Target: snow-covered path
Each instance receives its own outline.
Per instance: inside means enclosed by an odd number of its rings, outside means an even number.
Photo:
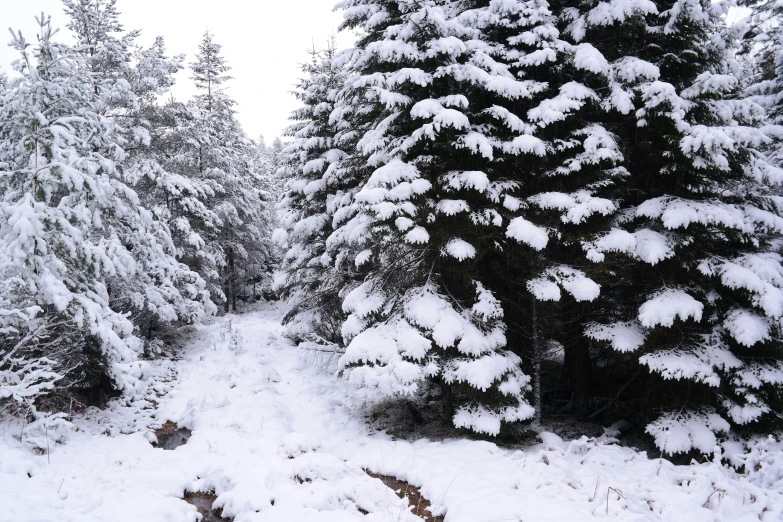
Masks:
[[[155,389],[164,393],[156,411],[146,400],[117,405],[107,412],[95,412],[74,422],[78,428],[64,444],[52,447],[50,455],[35,455],[13,437],[15,425],[0,429],[0,521],[27,522],[195,522],[198,517],[195,508],[181,499],[185,491],[215,491],[224,515],[241,522],[351,522],[399,522],[420,521],[394,493],[363,470],[394,476],[418,486],[447,522],[553,521],[576,522],[598,518],[628,521],[778,521],[783,519],[783,477],[769,482],[765,488],[712,463],[678,467],[622,447],[588,439],[566,442],[551,434],[542,434],[544,443],[524,451],[505,450],[485,441],[406,442],[368,431],[362,420],[362,406],[372,396],[335,378],[325,355],[299,350],[281,336],[280,311],[272,308],[237,317],[224,318],[199,328],[180,362],[159,364]],[[191,440],[172,452],[152,447],[150,430],[169,420],[193,430]],[[176,379],[165,385],[162,377],[175,372]]]

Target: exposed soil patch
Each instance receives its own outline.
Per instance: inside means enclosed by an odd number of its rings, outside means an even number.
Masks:
[[[368,470],[364,471],[370,476],[382,480],[384,484],[395,492],[400,499],[407,499],[412,508],[412,513],[421,518],[426,522],[444,522],[444,516],[433,516],[429,509],[431,505],[429,501],[421,495],[420,489],[394,477],[372,473]]]
[[[192,493],[190,492],[186,492],[183,498],[185,501],[196,507],[198,511],[202,516],[201,522],[223,522],[233,520],[231,519],[222,517],[222,509],[213,509],[212,507],[217,497],[213,492],[206,493],[200,492]]]
[[[166,450],[173,450],[187,443],[192,433],[189,429],[180,427],[176,424],[169,421],[160,428],[154,431],[157,438],[158,442],[156,447]]]

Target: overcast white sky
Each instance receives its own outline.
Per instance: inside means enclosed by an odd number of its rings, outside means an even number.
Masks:
[[[336,33],[342,14],[331,10],[337,0],[117,0],[126,30],[142,29],[141,43],[149,43],[158,35],[164,36],[170,54],[186,53],[190,62],[205,29],[209,28],[218,43],[223,44],[223,52],[233,69],[229,92],[238,102],[239,118],[248,134],[255,139],[262,133],[269,144],[286,126],[289,113],[298,103],[290,93],[300,75],[299,64],[307,59],[306,51],[315,41],[316,47],[323,47],[331,33]],[[10,64],[16,57],[13,50],[4,45],[11,40],[7,28],[21,29],[30,40],[34,40],[36,24],[33,17],[42,11],[51,14],[55,27],[62,27],[61,37],[66,37],[65,20],[60,0],[0,0],[0,67],[10,72]],[[192,93],[188,71],[180,72],[174,94],[179,99],[187,99]],[[349,46],[352,41],[351,34],[338,35],[338,47]]]

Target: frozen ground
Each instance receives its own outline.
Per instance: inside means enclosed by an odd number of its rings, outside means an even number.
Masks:
[[[280,311],[273,308],[238,317],[224,318],[196,328],[179,361],[156,363],[150,370],[149,397],[116,404],[108,411],[91,413],[74,421],[75,428],[63,443],[50,446],[48,455],[34,453],[27,442],[17,440],[22,425],[6,424],[0,428],[0,522],[195,522],[199,517],[195,508],[181,499],[185,491],[212,491],[218,496],[215,505],[237,522],[397,522],[420,521],[392,491],[363,470],[393,476],[419,487],[446,522],[545,521],[578,522],[596,519],[679,522],[783,521],[783,471],[779,455],[769,454],[755,461],[751,475],[740,475],[710,462],[680,467],[613,444],[608,438],[564,441],[552,434],[542,434],[543,443],[523,451],[501,449],[491,443],[465,440],[404,442],[368,430],[363,423],[363,406],[371,395],[333,377],[334,364],[326,354],[300,350],[281,337]],[[174,451],[152,447],[153,430],[167,420],[192,429],[192,438]]]

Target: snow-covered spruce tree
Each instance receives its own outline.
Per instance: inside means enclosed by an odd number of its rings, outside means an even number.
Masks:
[[[280,266],[280,249],[276,247],[272,237],[277,226],[276,203],[279,199],[282,183],[277,177],[272,169],[272,163],[268,148],[265,144],[264,137],[260,136],[258,141],[252,140],[248,142],[251,179],[250,183],[264,204],[261,213],[261,228],[265,242],[265,256],[255,255],[244,268],[247,275],[245,279],[244,298],[253,300],[266,299],[276,299],[276,293],[273,289],[275,268]]]
[[[481,92],[467,91],[473,121],[494,148],[492,158],[481,167],[491,180],[507,180],[511,185],[505,192],[498,222],[506,237],[489,236],[495,244],[485,247],[481,270],[483,283],[493,290],[506,312],[509,346],[523,356],[526,371],[533,373],[535,398],[540,413],[541,407],[583,414],[589,411],[590,350],[582,331],[583,317],[601,291],[591,277],[594,269],[585,262],[580,243],[608,230],[611,217],[617,210],[627,172],[621,165],[623,156],[615,122],[633,113],[634,86],[647,79],[654,67],[631,58],[608,61],[591,45],[564,41],[557,27],[558,19],[546,3],[535,1],[462,1],[458,20],[475,30],[482,45],[472,44],[471,62],[492,71],[505,70],[510,78],[519,78],[524,89],[514,96],[514,83],[506,79]],[[560,394],[541,397],[542,364],[550,346],[563,351],[563,367],[552,373],[563,381],[551,384]],[[481,242],[491,232],[474,227],[478,235],[470,243]],[[476,218],[471,217],[460,226],[468,230]]]
[[[3,336],[0,340],[1,397],[25,398],[26,391],[21,388],[57,385],[86,390],[132,389],[141,373],[137,359],[141,344],[133,333],[134,327],[123,312],[111,308],[108,284],[114,277],[137,278],[142,265],[136,260],[159,255],[159,251],[133,251],[150,245],[129,242],[122,232],[128,227],[148,225],[148,219],[135,193],[120,181],[116,164],[123,156],[114,124],[94,111],[99,103],[81,53],[55,41],[49,18],[41,16],[38,43],[34,47],[17,33],[11,44],[21,55],[15,66],[21,77],[11,80],[0,101],[0,269]],[[16,380],[7,377],[16,371]]]
[[[273,176],[274,178],[273,159],[271,156],[271,148],[266,143],[265,137],[261,134],[256,142],[255,140],[253,152],[255,168],[255,172],[257,176],[257,183],[263,186],[269,190],[274,190]]]
[[[761,0],[747,0],[739,3],[752,9],[749,19],[749,29],[745,36],[745,55],[750,62],[749,66],[751,77],[746,92],[750,99],[765,108],[770,125],[783,125],[783,27],[783,7],[776,2]],[[780,165],[783,161],[783,153],[780,149],[782,140],[778,139],[769,149],[768,156],[773,163]],[[780,130],[770,126],[764,130],[780,138]]]
[[[285,159],[278,175],[285,180],[285,188],[277,206],[279,229],[275,231],[275,239],[284,252],[281,266],[275,277],[275,288],[289,303],[291,307],[284,320],[290,336],[299,340],[334,343],[341,343],[340,327],[343,321],[341,291],[345,284],[337,272],[334,260],[327,251],[326,240],[331,235],[333,218],[329,206],[329,195],[340,189],[334,185],[337,164],[348,155],[335,143],[340,130],[332,115],[336,100],[345,82],[344,69],[335,64],[335,51],[333,42],[321,52],[311,51],[312,61],[302,65],[303,76],[295,94],[303,106],[292,113],[291,118],[294,122],[285,132],[292,140],[283,151]]]
[[[268,194],[266,200],[272,202],[271,209],[273,215],[273,219],[276,223],[276,217],[274,217],[276,204],[282,196],[284,191],[286,182],[285,177],[285,157],[284,150],[285,146],[280,137],[276,137],[271,145],[267,145],[263,134],[255,144],[254,152],[255,164],[255,174],[258,186],[263,187]]]
[[[783,65],[781,55],[783,51],[783,36],[780,22],[783,17],[783,11],[777,3],[764,0],[746,0],[738,3],[751,9],[751,14],[744,22],[748,26],[743,41],[743,50],[750,54],[752,78],[750,82],[749,90],[755,101],[766,108],[768,117],[773,121],[779,122],[783,116],[780,106],[783,96],[781,92],[783,88],[779,73]]]
[[[285,145],[279,136],[276,136],[272,143],[268,148],[268,155],[272,172],[276,175],[279,175],[280,168],[283,167],[283,163],[285,159],[285,152],[284,154]]]
[[[255,180],[262,174],[254,171],[258,166],[255,145],[245,134],[235,116],[234,101],[225,91],[224,84],[231,78],[227,74],[230,68],[221,54],[221,46],[214,42],[211,34],[206,31],[195,60],[191,65],[192,77],[199,92],[188,105],[193,117],[185,130],[184,149],[178,157],[186,163],[180,166],[190,177],[210,183],[216,191],[209,201],[209,207],[219,220],[219,226],[207,240],[212,243],[214,265],[207,270],[211,274],[213,296],[223,304],[226,312],[237,310],[238,301],[251,299],[247,292],[257,278],[269,270],[272,255],[271,232],[273,220],[270,215],[269,193],[256,185]],[[263,273],[249,273],[252,267],[262,267]]]
[[[155,213],[170,226],[178,259],[204,279],[212,299],[223,306],[224,310],[235,309],[239,300],[251,300],[260,294],[268,279],[271,251],[271,209],[270,182],[262,183],[269,175],[262,152],[244,134],[234,115],[233,102],[221,88],[227,77],[228,66],[220,55],[220,47],[206,34],[193,68],[193,77],[200,94],[186,104],[170,99],[165,105],[145,104],[142,121],[148,130],[149,146],[128,171],[128,175],[154,204]]]
[[[120,235],[140,255],[136,260],[142,267],[134,279],[118,276],[109,281],[109,295],[114,309],[132,312],[132,320],[149,339],[156,324],[177,321],[192,321],[212,310],[205,283],[201,277],[176,259],[177,250],[170,228],[171,222],[168,215],[160,210],[160,190],[166,190],[172,183],[171,176],[161,168],[155,157],[162,146],[160,128],[166,117],[156,98],[166,93],[174,83],[174,75],[180,68],[181,56],[171,59],[166,56],[163,40],[158,37],[150,48],[144,48],[135,43],[140,31],[123,32],[115,0],[63,0],[70,20],[68,26],[76,36],[78,50],[83,54],[97,99],[96,111],[117,124],[116,131],[127,153],[119,165],[119,174],[141,194],[146,210],[141,211],[146,222],[130,224]]]
[[[610,346],[625,357],[614,360],[618,372],[627,374],[606,397],[606,408],[623,406],[648,423],[647,429],[661,449],[671,454],[693,450],[712,452],[717,434],[735,428],[757,428],[780,421],[780,385],[783,381],[780,323],[783,312],[783,268],[779,248],[783,222],[776,188],[783,179],[781,170],[769,164],[758,150],[771,140],[755,126],[764,113],[756,103],[739,98],[736,64],[731,60],[731,36],[720,18],[724,6],[696,0],[640,2],[629,10],[607,8],[604,3],[587,3],[564,11],[569,35],[577,45],[590,44],[609,62],[634,57],[645,70],[654,65],[654,75],[636,87],[631,121],[617,121],[613,130],[622,137],[623,165],[629,174],[624,180],[622,208],[611,232],[583,245],[589,260],[600,263],[603,300],[595,309],[611,321],[587,326],[587,335]]]
[[[439,384],[444,406],[456,426],[496,436],[502,424],[531,418],[534,412],[525,397],[531,379],[520,370],[520,358],[508,350],[503,306],[488,283],[497,255],[511,240],[539,249],[546,245],[548,233],[520,216],[521,202],[512,195],[518,187],[510,169],[502,169],[505,156],[542,155],[546,145],[532,134],[535,130],[499,104],[533,96],[545,86],[514,75],[505,63],[494,59],[495,51],[471,20],[460,20],[461,4],[448,2],[358,1],[343,2],[346,13],[343,28],[361,28],[363,36],[351,54],[351,72],[344,96],[353,101],[352,127],[363,131],[354,160],[357,168],[369,171],[354,199],[356,215],[339,229],[343,238],[357,239],[364,245],[355,262],[369,272],[365,281],[346,296],[343,307],[350,314],[342,329],[349,342],[341,363],[350,380],[393,393],[414,393],[425,379]],[[534,18],[527,23],[534,27],[541,22]]]

